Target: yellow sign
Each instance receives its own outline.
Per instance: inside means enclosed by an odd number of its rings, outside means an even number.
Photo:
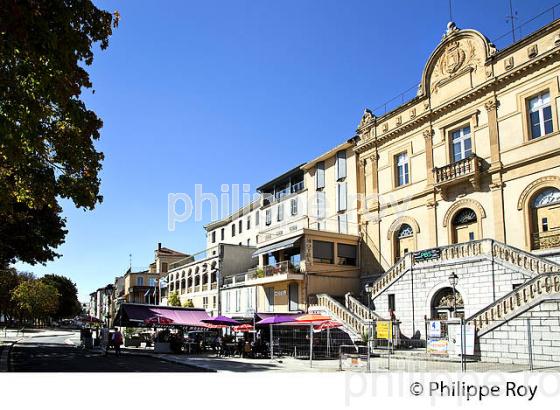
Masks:
[[[380,339],[385,339],[389,340],[392,339],[392,322],[390,321],[377,321],[376,328],[377,338]]]

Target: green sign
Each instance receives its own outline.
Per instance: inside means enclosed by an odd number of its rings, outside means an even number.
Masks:
[[[425,261],[440,258],[441,252],[442,251],[438,248],[434,248],[432,249],[424,250],[416,252],[413,255],[415,261]]]

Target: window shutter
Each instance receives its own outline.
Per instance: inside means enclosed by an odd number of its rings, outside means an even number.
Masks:
[[[316,166],[316,189],[320,189],[325,187],[325,177],[324,162],[318,162]]]
[[[347,208],[347,194],[346,183],[342,183],[338,185],[337,190],[337,211],[345,211]]]
[[[325,196],[325,192],[321,191],[317,193],[317,219],[321,219],[325,218],[326,209]]]
[[[337,154],[336,158],[337,180],[342,180],[340,179],[346,178],[347,174],[346,157],[346,151],[339,151]]]
[[[277,221],[279,221],[279,222],[283,220],[284,212],[284,204],[280,204],[278,205],[277,214]]]
[[[298,200],[296,199],[292,199],[291,202],[291,215],[293,216],[297,215],[298,211]]]
[[[266,212],[266,225],[270,225],[271,223],[271,209],[267,209]]]

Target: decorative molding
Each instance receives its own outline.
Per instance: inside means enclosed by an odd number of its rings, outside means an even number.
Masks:
[[[372,111],[367,108],[366,107],[363,114],[358,128],[361,129],[373,123],[375,119],[375,117],[372,112]]]
[[[479,221],[486,217],[486,213],[484,209],[481,204],[477,201],[472,199],[465,198],[458,201],[454,202],[446,212],[444,218],[443,223],[443,227],[451,226],[451,221],[456,212],[463,208],[469,208],[473,210],[476,214]]]
[[[560,189],[560,177],[556,176],[546,176],[537,179],[528,185],[522,192],[519,198],[517,206],[517,210],[523,210],[526,203],[530,196],[531,196],[537,191],[548,186],[556,187],[556,188]]]
[[[487,111],[496,111],[500,104],[498,100],[494,99],[490,99],[492,100],[487,101],[484,105]]]
[[[427,140],[431,138],[434,134],[434,130],[431,128],[427,128],[429,129],[424,130],[422,134],[423,134],[424,139]]]
[[[414,218],[407,216],[403,216],[396,219],[390,226],[387,233],[387,240],[391,240],[395,232],[397,232],[403,224],[407,224],[411,226],[414,231],[414,234],[417,235],[420,231],[420,227],[418,223]]]
[[[504,68],[506,71],[512,69],[514,66],[514,58],[512,55],[504,60]]]
[[[533,58],[537,56],[538,54],[538,46],[537,44],[533,44],[527,48],[527,54],[529,58]]]

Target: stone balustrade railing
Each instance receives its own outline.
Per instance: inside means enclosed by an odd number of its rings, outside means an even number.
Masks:
[[[529,278],[543,273],[554,272],[560,272],[560,265],[547,259],[491,239],[482,239],[484,240],[473,241],[457,244],[450,245],[438,248],[439,253],[439,257],[427,260],[416,260],[413,253],[408,253],[398,261],[380,278],[372,284],[372,298],[380,294],[380,293],[412,267],[418,266],[423,268],[446,261],[477,257],[486,257],[510,265]]]
[[[375,320],[381,319],[382,318],[373,312],[373,311],[363,304],[349,293],[345,295],[345,299],[346,307],[349,311],[357,316],[364,321]]]
[[[477,332],[487,329],[498,321],[507,319],[508,316],[524,306],[529,304],[541,296],[546,295],[560,294],[560,273],[557,272],[553,273],[544,273],[532,279],[499,300],[470,317],[467,321],[475,325]]]
[[[359,317],[337,301],[325,293],[316,295],[317,301],[317,306],[318,306],[327,310],[335,316],[335,318],[341,322],[351,330],[358,335],[368,334],[370,324],[365,320]]]
[[[482,167],[482,160],[474,154],[466,158],[438,168],[434,168],[433,172],[436,185],[445,184],[466,177],[479,174]]]

